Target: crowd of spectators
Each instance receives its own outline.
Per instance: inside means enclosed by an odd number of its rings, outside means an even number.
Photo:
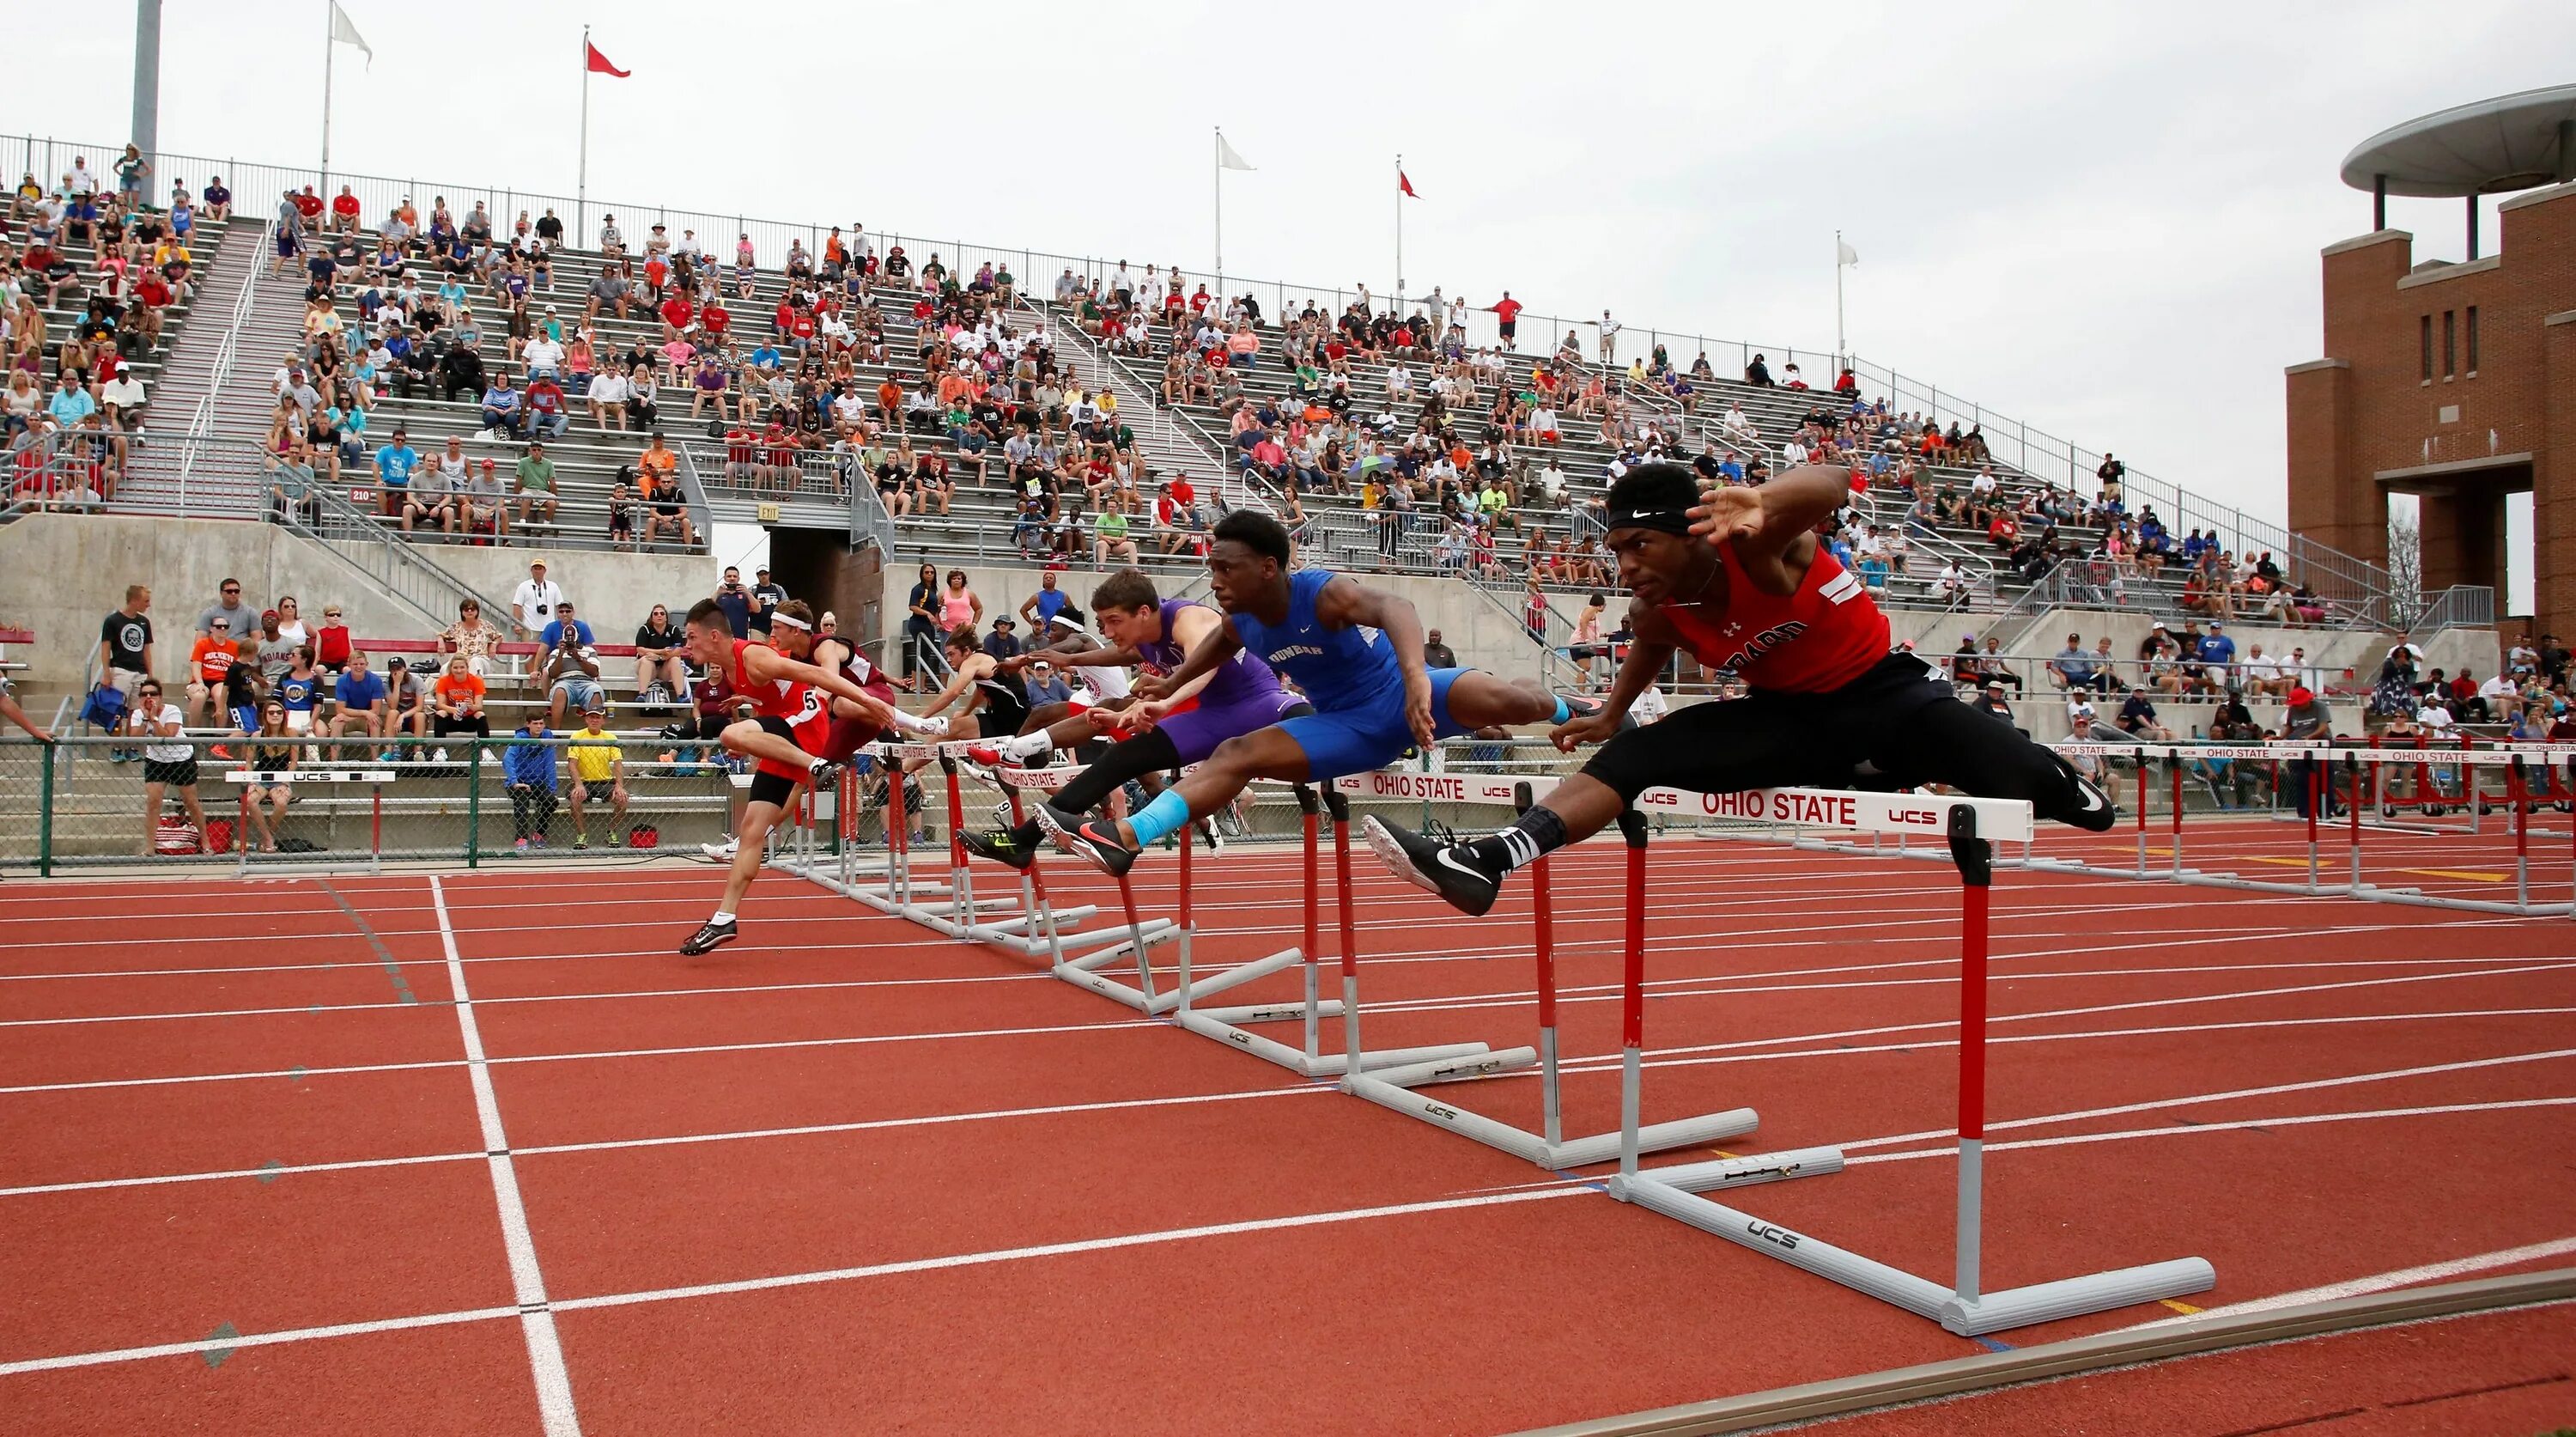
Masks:
[[[193,246],[201,220],[220,222],[230,214],[231,194],[217,177],[197,197],[179,180],[163,206],[153,203],[152,165],[130,145],[104,175],[81,154],[50,186],[25,173],[0,216],[0,404],[0,445],[5,445],[10,500],[42,508],[93,507],[112,497],[131,457],[131,439],[140,426],[145,389],[132,369],[156,347],[171,306],[191,298],[195,286]]]
[[[120,741],[107,752],[113,763],[141,760],[146,816],[143,852],[153,852],[165,808],[175,802],[200,834],[206,830],[200,771],[209,766],[288,776],[246,786],[244,844],[274,852],[294,792],[293,769],[316,764],[415,762],[439,770],[459,766],[452,741],[501,737],[535,749],[508,748],[500,758],[520,821],[518,847],[540,847],[560,796],[579,848],[586,843],[586,813],[606,804],[610,842],[623,838],[628,755],[609,749],[645,737],[671,741],[664,754],[685,769],[727,763],[711,742],[742,704],[722,677],[690,662],[672,603],[651,604],[627,644],[606,641],[539,557],[511,596],[508,614],[487,614],[479,600],[462,600],[456,621],[426,640],[356,634],[339,602],[324,602],[312,616],[292,593],[263,603],[228,577],[174,639],[156,629],[152,588],[136,583],[100,625],[82,719]],[[788,592],[762,567],[748,583],[730,566],[710,593],[738,638],[761,638]],[[561,787],[533,776],[559,762],[566,777]],[[981,603],[969,591],[964,611],[981,620]],[[838,622],[826,613],[819,626],[828,635]]]

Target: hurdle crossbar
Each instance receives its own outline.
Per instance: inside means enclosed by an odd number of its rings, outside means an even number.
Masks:
[[[1948,1287],[1704,1196],[1715,1189],[1833,1172],[1842,1166],[1840,1150],[1827,1148],[1671,1168],[1640,1169],[1644,939],[1643,859],[1646,825],[1634,808],[1621,816],[1629,847],[1629,913],[1623,993],[1622,1110],[1619,1172],[1609,1183],[1610,1194],[1884,1301],[1964,1335],[1976,1335],[2205,1290],[2215,1284],[2215,1272],[2203,1258],[2184,1258],[1988,1293],[1982,1286],[1986,973],[1993,842],[2026,837],[2031,825],[2029,805],[2015,801],[1908,797],[1898,816],[1909,831],[1915,811],[1928,807],[1940,813],[1948,848],[1962,881],[1962,982],[1958,1082],[1958,1171],[1953,1279]],[[1801,791],[1785,790],[1777,808],[1800,814],[1812,810]],[[1869,827],[1855,810],[1851,812],[1855,831]]]

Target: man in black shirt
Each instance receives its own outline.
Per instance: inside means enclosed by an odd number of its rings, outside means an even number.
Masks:
[[[152,671],[154,629],[147,615],[152,593],[147,585],[128,585],[123,606],[107,615],[102,624],[96,667],[102,686],[111,687],[128,698]]]
[[[563,223],[549,207],[535,225],[536,234],[549,250],[562,247]]]
[[[1454,652],[1443,642],[1441,630],[1431,629],[1426,634],[1423,652],[1425,668],[1442,669],[1453,669],[1459,666]]]

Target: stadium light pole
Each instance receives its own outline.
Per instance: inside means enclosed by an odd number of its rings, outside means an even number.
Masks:
[[[161,0],[137,0],[130,140],[149,162],[157,151],[157,115],[162,7]]]

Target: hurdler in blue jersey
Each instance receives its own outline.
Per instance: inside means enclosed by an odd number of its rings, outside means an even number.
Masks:
[[[1415,746],[1489,727],[1566,722],[1573,708],[1531,680],[1511,681],[1478,670],[1425,668],[1421,622],[1409,601],[1324,570],[1292,571],[1290,538],[1277,522],[1254,511],[1238,511],[1217,524],[1208,563],[1212,597],[1226,616],[1172,672],[1140,680],[1136,692],[1157,700],[1246,651],[1296,682],[1315,711],[1222,742],[1197,769],[1128,820],[1089,819],[1042,804],[1037,818],[1058,843],[1112,874],[1124,874],[1138,849],[1227,804],[1253,779],[1319,782],[1385,767]]]

